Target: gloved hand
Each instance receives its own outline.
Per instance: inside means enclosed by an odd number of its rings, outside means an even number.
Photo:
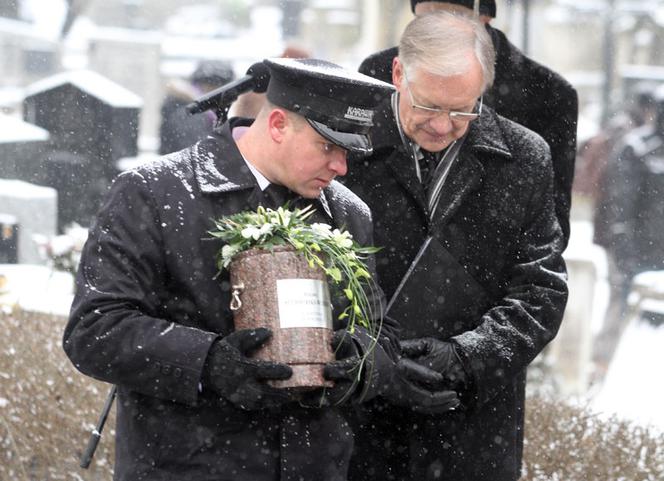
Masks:
[[[454,343],[442,341],[432,338],[427,337],[401,341],[400,343],[403,355],[424,366],[438,373],[442,374],[444,381],[444,386],[454,390],[461,395],[466,394],[470,386],[470,378],[466,372],[458,354]]]
[[[253,351],[260,347],[271,336],[271,332],[265,328],[238,330],[223,338],[216,340],[210,348],[203,372],[203,387],[212,390],[241,409],[252,410],[277,407],[293,400],[291,394],[286,390],[271,387],[263,381],[268,380],[280,380],[287,379],[292,376],[292,369],[287,365],[246,357]]]
[[[443,376],[407,358],[401,358],[397,363],[392,381],[382,395],[394,405],[409,407],[414,411],[426,414],[440,414],[455,409],[460,403],[457,393],[453,390],[439,387]]]
[[[325,378],[335,381],[335,386],[326,391],[324,399],[329,404],[339,404],[351,398],[360,402],[377,395],[381,395],[396,404],[410,407],[414,410],[434,413],[447,411],[457,406],[459,402],[454,391],[433,391],[422,386],[430,386],[441,382],[443,376],[408,359],[396,359],[388,354],[380,342],[375,341],[364,331],[356,328],[356,335],[349,334],[343,330],[337,331],[333,338],[333,346],[338,360],[325,366],[324,373]],[[368,355],[362,356],[365,351],[369,351]]]

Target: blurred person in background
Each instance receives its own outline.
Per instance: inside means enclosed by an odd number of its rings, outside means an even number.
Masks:
[[[628,306],[627,302],[633,278],[637,273],[653,270],[664,270],[664,244],[662,234],[664,230],[664,86],[653,90],[637,90],[636,108],[631,115],[633,124],[642,123],[639,127],[630,130],[621,138],[613,156],[610,156],[604,174],[599,182],[598,199],[596,208],[594,241],[606,249],[610,292],[610,297],[603,323],[593,345],[593,357],[594,369],[591,375],[591,384],[601,386],[630,317],[626,316]],[[650,120],[654,112],[654,121]]]
[[[161,107],[160,141],[159,154],[162,155],[181,150],[192,145],[212,132],[217,120],[216,116],[211,110],[192,116],[186,109],[187,105],[198,97],[234,80],[235,75],[230,63],[222,60],[202,60],[192,73],[188,82],[180,81],[172,81],[167,86],[167,94]]]
[[[611,246],[611,239],[610,230],[615,207],[611,205],[611,200],[607,198],[607,170],[612,158],[615,162],[618,151],[622,148],[627,134],[637,129],[645,127],[645,130],[652,128],[656,115],[656,108],[654,98],[655,87],[649,83],[644,83],[636,86],[628,96],[624,108],[615,113],[600,132],[589,139],[579,148],[578,174],[575,178],[574,188],[576,193],[590,198],[593,208],[593,242],[607,249]]]
[[[554,171],[554,188],[556,213],[565,238],[565,246],[569,240],[570,228],[569,218],[576,151],[576,137],[578,113],[578,100],[576,90],[559,74],[527,57],[509,41],[503,32],[491,26],[490,22],[496,15],[496,0],[479,0],[478,10],[481,22],[485,24],[496,52],[495,80],[492,87],[484,94],[484,104],[492,107],[497,113],[526,127],[541,135],[550,147]],[[398,53],[398,48],[394,47],[371,55],[361,63],[359,71],[387,82],[392,81],[392,60]],[[473,12],[475,0],[439,0],[431,1],[411,0],[412,11],[417,16],[440,10]]]
[[[266,101],[266,93],[248,92],[239,96],[237,100],[231,107],[231,115],[246,118],[255,118],[258,113]],[[301,59],[306,58],[310,58],[310,53],[306,50],[298,46],[290,45],[278,56],[281,58]]]

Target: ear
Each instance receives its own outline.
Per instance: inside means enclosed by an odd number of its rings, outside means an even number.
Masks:
[[[289,119],[286,112],[280,108],[274,108],[268,115],[267,124],[268,132],[275,143],[281,143],[283,140],[289,123]]]
[[[398,57],[394,57],[392,65],[392,84],[396,87],[398,91],[401,87],[403,76],[403,66],[400,61]]]

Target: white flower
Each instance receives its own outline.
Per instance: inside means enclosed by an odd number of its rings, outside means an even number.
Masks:
[[[278,218],[277,223],[285,227],[289,225],[291,221],[292,213],[290,210],[287,210],[280,206],[277,210]]]
[[[325,238],[329,238],[331,235],[331,227],[329,224],[321,223],[312,223],[311,226],[311,230],[316,234],[321,237]]]
[[[260,226],[261,227],[251,226],[245,227],[241,232],[242,237],[248,239],[253,238],[254,240],[258,240],[263,236],[268,234],[272,232],[273,228],[272,224],[267,223]]]
[[[352,237],[349,232],[345,231],[342,232],[335,228],[332,232],[332,238],[334,243],[338,246],[342,248],[351,248],[353,244]]]

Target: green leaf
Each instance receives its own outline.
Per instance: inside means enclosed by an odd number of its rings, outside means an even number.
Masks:
[[[342,278],[341,273],[341,272],[338,268],[334,267],[332,268],[327,268],[326,273],[336,282],[340,282]]]

